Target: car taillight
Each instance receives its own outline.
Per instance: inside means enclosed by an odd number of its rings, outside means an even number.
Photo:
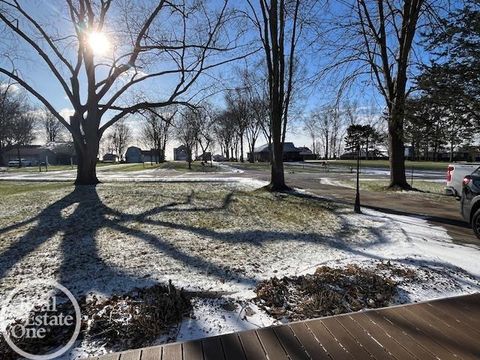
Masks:
[[[446,176],[447,182],[450,182],[452,179],[452,173],[454,169],[454,167],[453,166],[449,166],[447,169],[447,178]]]
[[[471,181],[471,178],[469,177],[465,177],[463,180],[463,184],[464,186],[468,185]]]

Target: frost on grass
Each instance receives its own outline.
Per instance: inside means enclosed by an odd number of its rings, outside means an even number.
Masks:
[[[27,283],[33,279],[54,279],[69,289],[79,299],[85,296],[107,298],[113,294],[124,295],[136,288],[147,288],[172,282],[175,287],[194,293],[192,315],[179,323],[173,335],[155,340],[160,342],[170,339],[185,340],[273,324],[280,321],[253,303],[256,284],[274,277],[280,278],[312,274],[321,266],[339,268],[354,264],[366,269],[376,261],[390,260],[396,264],[413,269],[419,281],[397,282],[397,290],[390,303],[409,302],[476,291],[480,288],[478,280],[480,273],[477,248],[453,244],[443,228],[433,227],[422,219],[371,212],[356,216],[351,210],[305,194],[277,195],[257,190],[248,182],[225,182],[195,183],[183,181],[166,183],[124,183],[102,184],[96,187],[54,187],[2,194],[0,213],[0,301],[16,285]],[[112,349],[112,345],[101,345],[85,338],[66,359],[97,355]],[[204,296],[212,293],[217,294],[213,299]],[[15,184],[15,190],[25,184]]]

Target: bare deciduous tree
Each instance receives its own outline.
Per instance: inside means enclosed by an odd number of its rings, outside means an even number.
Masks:
[[[141,129],[141,137],[146,145],[156,150],[159,155],[158,162],[163,162],[165,159],[166,146],[170,133],[170,129],[178,112],[178,106],[163,107],[160,111],[150,111],[145,116],[145,121]]]
[[[341,4],[347,6],[342,10],[350,11],[351,16],[344,15],[345,21],[340,21],[339,31],[343,33],[344,43],[339,46],[339,37],[335,35],[333,44],[336,58],[335,67],[342,65],[354,67],[348,79],[354,79],[368,74],[386,101],[390,160],[390,187],[411,188],[406,180],[405,169],[404,142],[404,123],[405,105],[408,83],[408,79],[414,42],[422,17],[427,18],[433,7],[430,1],[424,0],[407,0],[403,1],[389,0],[368,1],[364,0],[352,0]]]
[[[245,132],[251,120],[248,101],[245,95],[245,92],[240,89],[236,89],[227,93],[226,99],[227,107],[227,111],[233,121],[236,132],[236,136],[239,141],[240,145],[240,161],[244,163],[244,142]]]
[[[121,119],[114,124],[110,129],[110,132],[107,137],[107,141],[109,142],[109,146],[118,157],[120,161],[124,160],[122,159],[128,145],[132,138],[131,130],[129,126],[126,122],[125,119]]]
[[[19,167],[23,167],[20,150],[21,146],[30,145],[35,138],[34,128],[35,130],[36,120],[37,120],[34,113],[30,111],[24,109],[22,113],[16,115],[12,120],[10,124],[11,128],[11,145],[17,149],[17,155],[19,163]]]
[[[233,122],[231,120],[231,116],[227,110],[225,110],[216,114],[214,118],[214,122],[213,131],[223,154],[224,154],[226,159],[229,160],[235,156],[230,151],[233,145],[235,131]]]
[[[42,125],[45,135],[46,142],[55,142],[60,140],[62,136],[65,129],[64,127],[50,111],[46,107],[42,112],[41,121]]]
[[[197,110],[191,109],[187,109],[180,115],[179,119],[175,125],[176,129],[175,130],[177,140],[185,147],[187,154],[188,169],[191,169],[191,165],[193,161],[193,150],[197,142],[199,135],[200,130],[201,118]]]
[[[270,124],[272,141],[271,156],[271,180],[268,188],[272,191],[283,191],[289,189],[285,182],[283,159],[283,146],[285,139],[290,101],[292,96],[297,44],[300,31],[298,27],[300,0],[287,1],[283,0],[258,0],[258,6],[251,0],[247,0],[251,10],[253,22],[257,29],[264,51],[268,77]]]
[[[309,136],[312,142],[312,151],[314,155],[318,155],[320,150],[321,149],[317,149],[317,144],[319,143],[318,139],[320,131],[319,121],[319,117],[312,114],[304,119],[303,126],[304,130]]]
[[[96,167],[100,139],[108,128],[127,115],[150,109],[175,104],[189,104],[192,97],[187,95],[202,73],[214,67],[235,59],[245,57],[245,53],[233,55],[219,59],[218,54],[233,50],[238,51],[236,38],[232,32],[224,30],[234,16],[228,7],[228,0],[210,7],[204,2],[182,0],[174,3],[162,0],[141,6],[135,2],[128,2],[125,7],[110,0],[104,0],[99,3],[92,0],[66,0],[65,16],[70,22],[70,28],[53,28],[56,21],[52,20],[48,26],[43,26],[31,9],[14,0],[0,0],[0,22],[21,46],[33,51],[31,60],[42,62],[48,68],[52,80],[57,82],[74,110],[69,119],[64,118],[56,108],[47,94],[42,94],[28,78],[12,65],[11,57],[0,57],[0,73],[14,80],[39,100],[65,127],[72,135],[78,159],[76,184],[97,184]],[[167,78],[172,87],[162,92],[167,95],[162,99],[149,97],[144,92],[140,97],[134,96],[136,90],[160,83],[159,78]]]
[[[12,124],[15,118],[19,116],[22,108],[20,99],[13,93],[14,85],[11,83],[0,83],[0,164],[3,164],[3,153],[9,149],[12,145]]]

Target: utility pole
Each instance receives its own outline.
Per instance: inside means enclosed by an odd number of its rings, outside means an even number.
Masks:
[[[358,214],[360,214],[361,213],[360,202],[359,180],[360,159],[360,141],[358,141],[357,146],[357,164],[356,183],[356,195],[354,207],[354,212]]]

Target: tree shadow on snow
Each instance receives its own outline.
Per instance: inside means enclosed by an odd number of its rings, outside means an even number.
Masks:
[[[114,290],[122,289],[126,292],[135,287],[151,286],[157,283],[155,279],[136,273],[132,270],[113,265],[100,254],[96,239],[99,232],[108,229],[136,238],[145,247],[137,246],[129,256],[140,256],[152,246],[160,252],[162,256],[178,262],[195,273],[201,273],[217,280],[240,283],[248,287],[253,287],[260,279],[260,275],[249,275],[229,269],[206,258],[183,249],[167,239],[149,233],[144,227],[158,227],[187,232],[195,236],[206,237],[215,241],[230,244],[244,243],[261,248],[266,242],[283,241],[314,243],[350,254],[374,260],[388,260],[387,258],[369,253],[368,248],[389,242],[377,229],[368,229],[371,239],[368,244],[356,244],[345,241],[345,233],[352,227],[345,219],[340,217],[340,228],[335,234],[328,236],[315,233],[253,230],[226,232],[204,227],[192,226],[162,219],[159,215],[174,211],[180,213],[228,210],[235,194],[231,192],[226,195],[221,204],[214,206],[193,206],[194,191],[185,196],[183,200],[169,202],[137,214],[131,214],[113,209],[102,202],[94,186],[78,186],[74,191],[45,208],[35,217],[1,229],[0,234],[4,234],[26,225],[30,226],[29,230],[0,254],[0,279],[4,278],[12,268],[50,239],[57,235],[61,236],[61,263],[58,268],[57,281],[66,286],[76,295],[84,295],[91,291],[109,294]],[[415,266],[438,267],[449,269],[453,275],[459,268],[439,261],[415,259]],[[121,250],[122,240],[113,236],[110,241]],[[410,265],[413,259],[406,258],[393,261]],[[120,258],[125,255],[120,250],[116,256]],[[312,201],[325,201],[314,197]],[[175,275],[171,275],[172,279],[175,286]],[[141,226],[129,226],[132,222]]]

